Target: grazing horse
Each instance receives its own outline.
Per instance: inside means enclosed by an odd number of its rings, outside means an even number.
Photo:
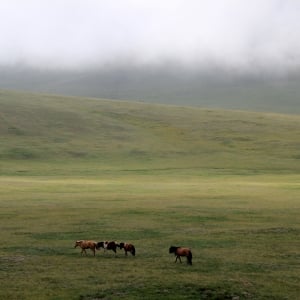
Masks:
[[[127,256],[127,252],[130,252],[134,257],[135,255],[135,249],[134,245],[127,243],[122,242],[119,244],[119,248],[122,249],[124,249],[125,253],[126,257]]]
[[[104,241],[102,242],[98,242],[97,245],[97,249],[102,248],[105,250],[111,250],[115,252],[116,255],[116,250],[118,245],[119,246],[116,242],[112,241]]]
[[[80,246],[82,250],[81,249],[81,254],[82,256],[84,251],[85,255],[87,255],[86,250],[87,249],[91,249],[91,250],[93,253],[95,257],[95,249],[97,249],[97,242],[88,240],[79,240],[75,242],[75,244],[74,248],[78,247],[79,246]]]
[[[187,258],[187,263],[191,265],[192,265],[192,253],[190,249],[188,248],[173,246],[172,245],[169,249],[169,253],[174,253],[175,257],[176,256],[175,262],[176,264],[178,258],[181,264],[181,256],[186,256]]]

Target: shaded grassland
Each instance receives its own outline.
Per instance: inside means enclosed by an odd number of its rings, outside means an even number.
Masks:
[[[300,293],[300,238],[300,233],[299,116],[280,115],[148,105],[143,103],[121,102],[8,92],[2,92],[0,96],[1,112],[0,139],[0,261],[1,299],[279,299],[297,299]],[[74,243],[77,239],[112,240],[133,242],[138,255],[125,257],[123,251],[118,251],[117,256],[109,252],[97,251],[96,256],[81,257],[79,248],[73,249]],[[167,252],[170,245],[190,246],[193,253],[193,265],[174,263],[174,257]]]

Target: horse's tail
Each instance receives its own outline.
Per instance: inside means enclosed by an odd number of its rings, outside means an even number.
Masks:
[[[135,248],[132,244],[132,248],[131,252],[134,257],[136,252],[135,249]]]
[[[187,257],[188,263],[188,264],[192,265],[192,253],[190,250],[189,253]]]

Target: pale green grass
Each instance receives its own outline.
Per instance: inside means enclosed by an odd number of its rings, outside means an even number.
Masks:
[[[295,299],[299,293],[299,242],[300,224],[299,220],[300,206],[299,202],[300,176],[293,175],[234,176],[230,175],[210,176],[188,176],[140,175],[136,174],[120,176],[116,174],[110,178],[84,177],[0,177],[1,232],[1,265],[0,274],[3,287],[0,297],[8,299],[89,299],[101,298],[108,299],[139,299],[143,298],[180,299],[225,299],[239,295],[242,299]],[[136,245],[137,257],[126,257],[119,251],[117,258],[111,253],[97,252],[97,257],[80,257],[80,250],[72,248],[76,239],[84,239],[130,241]],[[172,244],[191,246],[194,255],[193,266],[174,264],[174,257],[168,254],[168,247]]]

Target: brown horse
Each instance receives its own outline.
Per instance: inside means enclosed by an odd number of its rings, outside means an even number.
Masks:
[[[87,249],[91,249],[91,250],[93,253],[95,257],[95,249],[97,249],[97,243],[95,241],[85,240],[79,240],[75,242],[75,244],[74,248],[78,247],[79,246],[80,246],[82,250],[81,249],[81,254],[82,256],[84,251],[85,255],[87,255],[86,250]]]
[[[119,246],[116,242],[112,241],[101,241],[103,242],[98,242],[97,245],[97,249],[102,248],[105,250],[111,250],[116,253],[117,246]]]
[[[135,249],[134,245],[127,243],[121,242],[119,245],[120,249],[124,249],[125,253],[126,257],[127,256],[127,252],[130,252],[134,257],[135,255]]]
[[[181,256],[186,256],[187,258],[187,263],[191,265],[192,265],[192,253],[190,249],[188,248],[173,246],[172,245],[169,249],[169,253],[174,253],[175,257],[176,256],[175,262],[176,264],[178,258],[181,264]]]

